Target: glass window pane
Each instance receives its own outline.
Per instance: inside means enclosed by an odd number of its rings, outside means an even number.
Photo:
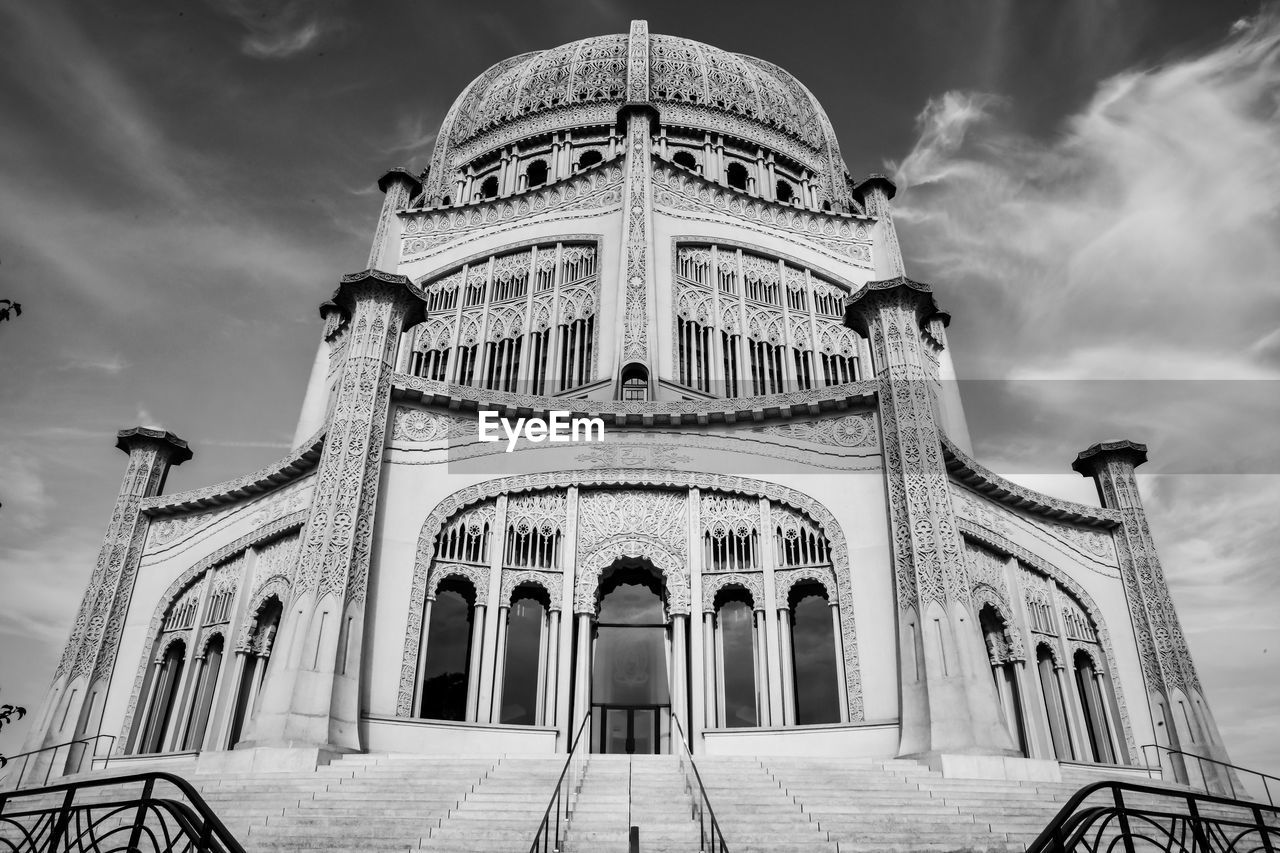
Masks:
[[[718,614],[718,624],[723,646],[725,725],[729,727],[757,726],[757,711],[754,654],[753,649],[753,615],[750,606],[740,601],[730,601],[721,607]]]
[[[432,607],[428,634],[427,659],[424,676],[422,716],[429,719],[460,720],[465,719],[471,630],[471,607],[461,594],[452,590],[440,590]]]
[[[796,604],[793,614],[793,644],[796,702],[796,721],[799,725],[838,722],[840,718],[837,691],[836,663],[830,606],[824,597],[809,594]]]
[[[524,598],[512,603],[507,630],[506,653],[500,722],[505,723],[532,725],[536,723],[538,676],[540,666],[542,630],[545,617],[543,605],[535,600]]]
[[[596,637],[592,689],[592,701],[597,704],[624,705],[668,704],[669,700],[664,643],[665,631],[664,627],[641,627],[601,626]]]

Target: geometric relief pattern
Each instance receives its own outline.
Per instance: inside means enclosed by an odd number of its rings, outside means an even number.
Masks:
[[[671,582],[673,577],[682,577],[684,598],[676,612],[689,612],[686,544],[687,530],[688,490],[696,488],[703,492],[736,493],[769,500],[774,509],[789,508],[807,517],[827,543],[840,610],[840,623],[845,660],[846,694],[850,720],[857,722],[865,719],[855,622],[848,545],[842,529],[829,510],[809,495],[781,485],[747,478],[680,469],[612,469],[545,472],[504,477],[472,485],[445,498],[425,519],[420,530],[409,602],[396,708],[396,716],[411,717],[423,609],[428,591],[435,543],[447,521],[468,506],[498,497],[532,491],[576,487],[589,496],[593,489],[618,488],[627,493],[645,493],[667,501],[663,511],[674,520],[670,530],[652,531],[643,538],[615,534],[632,526],[605,529],[584,510],[577,513],[578,524],[588,527],[579,537],[578,567],[584,567],[583,541],[589,553],[594,547],[596,570],[603,570],[615,557],[630,556],[619,546],[624,540],[649,549],[648,557],[660,559],[673,600],[679,584]],[[595,612],[593,589],[586,612]],[[745,581],[753,586],[749,573],[743,573]],[[705,582],[717,575],[704,575]]]
[[[132,689],[120,735],[117,741],[116,753],[123,755],[127,751],[130,732],[146,673],[152,661],[151,652],[155,647],[161,634],[165,618],[179,594],[184,592],[212,567],[222,564],[234,557],[242,557],[246,549],[274,540],[291,540],[297,544],[299,533],[306,520],[307,510],[301,510],[290,515],[272,522],[208,555],[181,573],[159,599],[148,627],[142,656]],[[288,605],[282,597],[282,603]]]
[[[702,580],[702,609],[704,613],[715,613],[715,598],[723,589],[736,587],[745,590],[750,597],[753,610],[764,611],[763,572],[731,572],[704,576]]]
[[[780,425],[752,428],[750,432],[782,436],[789,439],[849,448],[877,448],[880,441],[873,412],[866,412],[839,417],[805,421],[793,421]]]
[[[549,611],[558,612],[562,610],[561,577],[560,573],[535,570],[517,570],[503,569],[499,606],[510,607],[515,590],[524,585],[535,586],[543,590],[549,599]]]
[[[1044,597],[1052,601],[1052,589],[1034,593],[1027,585],[1038,583],[1047,586],[1046,581],[1055,584],[1078,604],[1096,630],[1098,644],[1106,661],[1116,660],[1113,644],[1100,610],[1092,598],[1070,575],[1000,535],[963,519],[957,522],[965,538],[993,550],[998,555],[1016,558],[1022,565],[1019,574],[1025,593],[1034,597]],[[1120,678],[1111,678],[1111,684],[1120,713],[1123,732],[1129,756],[1137,756],[1137,750],[1131,727],[1125,696]],[[1044,642],[1058,661],[1061,651],[1056,642]],[[1110,672],[1110,668],[1099,666],[1098,671]],[[1042,641],[1049,639],[1041,635],[1038,639]]]
[[[395,441],[407,441],[428,443],[451,439],[474,438],[477,434],[477,421],[463,416],[439,413],[397,405],[395,411],[391,438]]]
[[[574,609],[576,613],[596,613],[599,572],[617,559],[628,557],[642,557],[651,560],[664,574],[668,596],[668,606],[670,614],[688,614],[690,606],[690,585],[687,566],[687,495],[679,492],[648,490],[583,491],[579,496],[577,559],[578,573],[576,579]]]

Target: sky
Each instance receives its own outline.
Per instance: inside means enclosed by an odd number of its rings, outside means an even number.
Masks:
[[[196,457],[170,474],[168,491],[196,488],[258,469],[287,453],[320,331],[317,309],[343,274],[363,268],[381,199],[374,182],[391,165],[425,168],[439,123],[455,95],[488,65],[514,54],[626,29],[629,21],[769,60],[791,71],[815,93],[830,115],[851,174],[888,173],[899,185],[895,216],[910,276],[932,283],[954,319],[949,334],[979,460],[1004,475],[1062,497],[1095,502],[1091,484],[1068,471],[1075,453],[1096,441],[1125,436],[1151,447],[1141,486],[1174,599],[1224,740],[1235,761],[1280,775],[1280,430],[1280,7],[1251,0],[840,2],[705,2],[324,2],[221,0],[79,4],[49,0],[0,6],[0,296],[23,303],[23,314],[0,327],[0,701],[39,707],[95,558],[125,466],[113,434],[136,424],[164,426],[190,442]],[[26,722],[0,730],[0,752],[18,752]]]

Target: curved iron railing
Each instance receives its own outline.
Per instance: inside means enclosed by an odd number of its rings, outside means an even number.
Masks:
[[[24,759],[18,771],[14,788],[20,788],[23,783],[28,764],[32,757],[48,752],[53,753],[45,770],[41,785],[47,785],[57,758],[57,749],[79,745],[94,744],[93,752],[90,756],[90,760],[101,757],[103,761],[103,770],[108,766],[111,752],[114,748],[116,736],[105,734],[96,734],[48,746],[0,759],[0,768],[11,764],[19,758]],[[97,743],[101,740],[108,740],[106,755],[97,756]],[[8,778],[7,774],[0,776],[0,785],[6,784]]]
[[[530,853],[558,853],[572,813],[571,795],[576,793],[581,784],[585,760],[584,755],[578,748],[591,717],[588,713],[583,717],[572,740],[568,756],[530,848]]]
[[[1105,781],[1088,785],[1073,795],[1037,839],[1027,848],[1027,853],[1066,853],[1071,850],[1098,853],[1161,851],[1165,853],[1274,853],[1280,849],[1280,809],[1255,802],[1125,782]]]
[[[1161,744],[1151,743],[1140,746],[1145,763],[1147,759],[1146,750],[1154,748],[1156,752],[1158,767],[1160,751],[1184,758],[1194,758],[1198,763],[1200,774],[1206,793],[1212,793],[1209,788],[1208,776],[1204,771],[1204,765],[1207,763],[1260,778],[1269,805],[1276,806],[1269,785],[1269,781],[1280,783],[1280,777],[1275,776],[1222,761],[1175,749]],[[1222,774],[1226,777],[1233,798],[1237,796],[1235,785],[1230,772]],[[1151,766],[1148,761],[1148,774],[1150,777]]]
[[[696,783],[697,796],[693,798],[692,817],[698,819],[700,834],[700,849],[706,853],[728,853],[728,848],[699,774],[688,747],[684,730],[676,714],[671,717],[674,729],[672,741],[679,744],[678,756],[681,768],[685,776],[687,788],[692,797]]]
[[[152,772],[69,783],[0,794],[0,849],[8,853],[108,853],[115,850],[131,853],[244,853],[243,848],[188,781],[168,773]]]

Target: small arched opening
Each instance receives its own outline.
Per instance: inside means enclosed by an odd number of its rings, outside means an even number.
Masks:
[[[1091,656],[1082,650],[1078,650],[1073,659],[1076,684],[1082,707],[1087,737],[1093,761],[1104,763],[1117,763],[1112,743],[1112,736],[1105,708],[1106,702],[1104,676],[1095,665]]]
[[[747,190],[748,186],[748,172],[745,166],[740,163],[734,162],[728,165],[726,171],[726,181],[729,186],[741,190]]]
[[[696,172],[698,168],[698,163],[697,159],[691,152],[685,151],[678,151],[672,158],[674,163],[682,167]]]
[[[1012,657],[1012,645],[1009,635],[1007,622],[994,606],[987,604],[979,611],[979,621],[987,650],[997,693],[1006,726],[1017,748],[1025,754],[1027,749],[1025,727],[1015,662]]]
[[[621,387],[622,399],[628,401],[643,401],[649,399],[649,376],[647,368],[640,364],[633,363],[626,366],[623,370]]]
[[[582,154],[578,161],[578,170],[589,168],[603,161],[603,156],[599,151],[589,150]]]
[[[539,159],[530,163],[526,169],[525,174],[527,187],[532,188],[540,186],[546,183],[548,179],[549,171],[548,164],[543,160]]]
[[[783,179],[776,182],[775,193],[777,201],[784,203],[791,203],[795,195],[794,190],[791,184]]]
[[[491,199],[496,197],[498,193],[498,180],[496,176],[489,176],[481,183],[480,192],[481,199]]]
[[[546,590],[535,584],[522,584],[513,591],[505,628],[505,649],[501,682],[502,688],[498,721],[505,724],[538,725],[545,713],[542,707],[549,664],[545,653],[548,643],[550,601]]]
[[[158,667],[153,675],[154,681],[153,692],[140,753],[153,753],[165,751],[167,743],[172,739],[177,722],[176,706],[179,687],[183,674],[187,643],[181,640],[174,640],[166,647]]]
[[[758,651],[754,627],[754,603],[749,593],[740,586],[729,586],[720,590],[714,601],[715,614],[714,629],[715,644],[714,657],[718,677],[716,681],[717,721],[720,726],[731,727],[759,726],[759,711],[760,697],[758,689],[756,667]]]
[[[834,623],[837,612],[829,600],[827,591],[822,584],[810,580],[793,586],[788,596],[795,700],[795,720],[798,725],[840,722],[836,644],[838,636]]]
[[[240,739],[247,723],[253,716],[259,691],[264,678],[283,611],[282,603],[276,595],[271,595],[260,604],[254,616],[254,622],[249,634],[247,648],[239,649],[237,655],[241,660],[232,723],[228,739],[228,747],[233,747]]]

